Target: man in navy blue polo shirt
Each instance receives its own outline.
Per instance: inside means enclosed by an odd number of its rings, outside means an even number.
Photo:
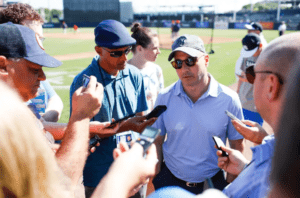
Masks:
[[[103,122],[110,121],[113,119],[117,120],[133,114],[138,115],[142,115],[142,112],[148,109],[146,99],[142,75],[137,68],[131,65],[127,64],[127,55],[131,50],[131,46],[136,44],[136,40],[132,38],[124,25],[118,21],[112,20],[104,20],[94,29],[96,46],[95,49],[98,55],[93,59],[91,64],[74,78],[70,91],[70,99],[71,103],[73,92],[82,85],[83,74],[96,76],[98,82],[102,84],[104,88],[104,96],[102,106],[98,114],[91,120]],[[121,123],[120,128],[118,132],[128,131],[126,133],[108,134],[102,137],[101,146],[97,148],[95,152],[88,157],[84,172],[84,183],[86,190],[86,198],[90,196],[99,182],[106,173],[113,161],[112,150],[117,147],[118,140],[123,139],[128,139],[128,134],[132,135],[131,131],[140,132],[148,125],[152,125],[155,119],[145,120],[144,116],[137,116]],[[106,136],[107,138],[102,138]]]
[[[209,57],[205,51],[203,42],[198,36],[190,35],[183,35],[176,40],[172,46],[172,52],[169,56],[169,61],[174,60],[171,64],[176,70],[179,80],[161,92],[157,98],[156,105],[165,105],[168,107],[167,111],[158,118],[153,127],[161,129],[161,133],[156,142],[160,165],[164,161],[160,171],[153,181],[155,189],[167,186],[179,186],[193,193],[198,194],[203,191],[203,184],[206,178],[211,178],[215,188],[222,190],[227,184],[222,171],[218,166],[218,159],[212,136],[219,136],[225,143],[228,138],[230,146],[243,152],[243,138],[234,128],[229,117],[225,113],[226,109],[240,119],[243,119],[241,103],[236,92],[223,85],[219,84],[207,70],[209,62]],[[229,173],[227,180],[229,182],[233,179]]]

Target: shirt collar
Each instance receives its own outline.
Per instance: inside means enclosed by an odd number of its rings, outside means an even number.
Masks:
[[[100,75],[100,77],[102,73],[103,78],[106,80],[111,80],[116,79],[116,80],[120,79],[129,75],[129,69],[127,68],[128,64],[126,66],[124,70],[119,71],[118,75],[116,77],[107,73],[100,65],[99,67],[98,61],[100,58],[100,56],[98,55],[96,55],[93,60],[92,63],[93,68],[96,69],[97,69],[97,71],[101,72]]]
[[[208,89],[201,97],[209,97],[207,96],[217,97],[220,93],[220,91],[218,83],[211,74],[208,73],[209,77],[210,77],[210,81]],[[175,95],[183,94],[186,95],[186,93],[184,91],[181,80],[178,80],[175,86],[174,96]]]
[[[259,145],[255,147],[251,148],[253,153],[253,159],[255,159],[254,163],[255,163],[257,167],[259,165],[273,157],[274,152],[275,140],[274,134],[268,136],[263,140],[263,144]]]

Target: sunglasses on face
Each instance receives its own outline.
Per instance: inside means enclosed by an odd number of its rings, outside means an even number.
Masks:
[[[283,84],[283,81],[280,75],[274,72],[270,71],[254,71],[254,66],[251,66],[247,68],[246,71],[246,75],[247,81],[251,84],[253,84],[256,76],[256,73],[260,73],[273,74],[278,78],[280,84]]]
[[[113,57],[117,58],[122,56],[123,54],[128,55],[130,52],[132,48],[133,47],[128,47],[126,50],[122,51],[108,51],[107,49],[103,48],[105,51],[109,52],[111,57]]]
[[[205,56],[203,55],[199,57],[188,57],[187,59],[183,60],[178,59],[171,62],[172,66],[176,69],[181,69],[182,67],[183,62],[185,62],[185,64],[189,67],[190,67],[194,66],[197,62],[198,58],[202,58],[200,57]]]

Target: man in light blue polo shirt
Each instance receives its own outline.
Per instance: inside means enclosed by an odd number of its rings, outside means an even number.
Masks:
[[[238,118],[243,119],[241,103],[236,92],[223,85],[219,84],[207,70],[209,62],[209,56],[206,54],[203,42],[198,36],[190,35],[183,35],[176,40],[172,46],[172,52],[169,56],[169,61],[175,59],[171,64],[176,70],[179,80],[161,92],[157,98],[156,105],[166,105],[168,109],[158,118],[153,127],[161,129],[161,136],[158,137],[156,143],[160,164],[165,161],[158,175],[154,178],[153,183],[156,189],[167,186],[179,186],[193,193],[198,194],[203,191],[203,183],[206,178],[211,178],[215,187],[222,190],[227,184],[223,173],[218,166],[218,159],[212,136],[219,136],[225,143],[228,138],[231,147],[243,151],[243,138],[234,128],[229,117],[225,113],[226,109]],[[229,174],[227,180],[231,180]]]
[[[219,167],[233,174],[239,176],[222,191],[229,197],[238,198],[250,197],[248,198],[267,197],[270,190],[270,174],[273,156],[279,153],[274,153],[274,147],[277,139],[282,137],[277,133],[283,131],[278,131],[279,124],[281,124],[280,115],[289,118],[286,114],[282,114],[283,109],[287,106],[284,105],[287,100],[285,93],[289,84],[298,86],[295,79],[298,76],[293,76],[292,68],[299,68],[300,40],[300,33],[294,33],[274,39],[267,48],[263,50],[258,59],[254,68],[250,68],[246,70],[248,81],[254,85],[254,100],[257,110],[265,121],[270,125],[274,132],[274,135],[268,135],[257,123],[246,120],[241,122],[232,121],[241,134],[245,134],[245,138],[253,142],[262,144],[252,148],[253,153],[251,162],[245,159],[239,152],[225,147],[224,150],[228,153],[229,157],[222,157],[219,152],[216,153],[220,156],[218,160]],[[293,125],[290,121],[285,119],[286,124]],[[279,156],[280,159],[285,160],[285,157]],[[246,126],[249,122],[253,126]]]
[[[92,61],[90,65],[75,77],[70,90],[70,99],[71,103],[73,93],[78,87],[82,86],[83,78],[84,74],[88,76],[92,75],[96,77],[98,82],[102,84],[104,88],[104,96],[101,109],[97,115],[91,119],[94,121],[107,122],[113,119],[117,120],[129,115],[136,114],[141,115],[142,112],[148,109],[146,99],[142,75],[138,69],[131,65],[127,64],[127,55],[131,50],[131,46],[136,44],[136,40],[132,38],[124,25],[118,21],[112,20],[103,20],[95,29],[95,39],[96,45],[95,49],[98,54]],[[103,137],[99,134],[102,139],[101,144],[88,158],[84,171],[84,183],[86,191],[86,198],[90,197],[98,183],[107,172],[113,161],[112,152],[117,145],[116,134],[103,134]],[[138,116],[127,120],[121,124],[118,132],[132,130],[140,133],[147,125],[152,125],[155,119],[151,119],[145,122],[145,116]],[[125,138],[128,138],[128,134],[126,134]]]

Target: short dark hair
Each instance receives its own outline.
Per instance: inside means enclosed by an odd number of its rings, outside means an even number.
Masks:
[[[132,46],[132,51],[134,52],[136,51],[136,47],[137,45],[141,45],[144,48],[146,48],[151,42],[152,37],[156,37],[158,36],[156,32],[153,31],[146,27],[141,27],[143,26],[139,23],[134,23],[132,26],[131,31],[133,32],[131,36],[133,38],[136,40],[136,45]]]
[[[18,4],[12,4],[7,6],[5,9],[1,10],[0,17],[0,23],[3,24],[1,23],[11,22],[17,24],[21,24],[23,20],[34,20],[39,21],[42,23],[44,23],[44,21],[42,17],[40,16],[38,12],[33,9],[30,5],[21,3],[16,3]]]

